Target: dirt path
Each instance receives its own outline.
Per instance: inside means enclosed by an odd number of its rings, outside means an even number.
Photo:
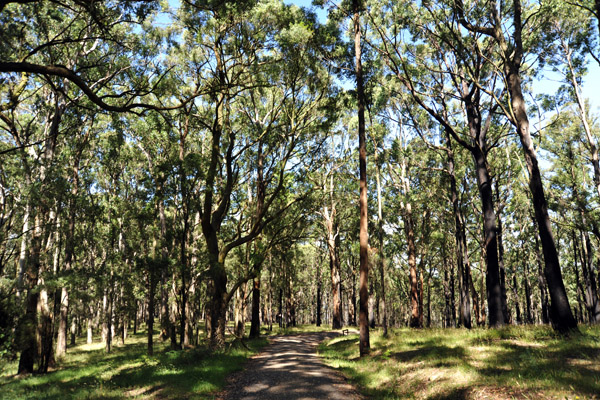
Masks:
[[[352,386],[330,368],[324,365],[316,353],[316,347],[322,340],[337,335],[333,333],[312,333],[293,336],[279,336],[270,340],[271,344],[266,347],[261,353],[250,360],[244,371],[234,374],[231,378],[228,385],[220,398],[226,400],[288,399],[295,400],[328,399],[353,400],[361,398]]]

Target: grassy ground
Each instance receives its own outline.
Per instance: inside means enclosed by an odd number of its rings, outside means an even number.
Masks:
[[[511,327],[499,330],[426,329],[420,330],[400,329],[391,331],[387,339],[376,331],[371,333],[371,354],[361,359],[358,353],[358,335],[342,336],[321,344],[319,351],[329,365],[339,370],[358,386],[369,399],[543,399],[547,398],[574,399],[600,399],[600,327],[580,326],[581,334],[566,339],[556,336],[549,327]]]
[[[227,375],[242,368],[245,360],[268,342],[264,338],[246,342],[250,350],[236,343],[224,352],[211,354],[203,347],[182,351],[169,351],[166,344],[155,338],[155,356],[146,355],[146,334],[142,332],[127,339],[125,346],[116,345],[110,354],[105,353],[102,343],[87,345],[82,342],[71,348],[55,370],[47,374],[24,377],[14,377],[17,367],[16,362],[0,367],[0,399],[120,399],[124,398],[165,399],[201,399],[212,398],[214,393],[223,387]]]

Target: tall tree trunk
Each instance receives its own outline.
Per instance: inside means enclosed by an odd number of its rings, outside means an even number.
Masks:
[[[458,201],[456,196],[455,205],[455,211],[457,227],[457,241],[458,271],[460,291],[460,304],[461,306],[460,325],[468,329],[472,329],[471,304],[471,279],[472,281],[466,237],[466,232],[463,215],[458,205]]]
[[[153,342],[154,320],[155,297],[156,283],[156,278],[154,269],[154,265],[152,265],[148,274],[148,308],[147,331],[147,351],[149,356],[153,355]]]
[[[370,328],[375,328],[376,323],[375,308],[375,296],[374,292],[373,281],[371,281],[370,284],[369,292],[368,305],[368,323]]]
[[[547,204],[537,158],[530,132],[525,100],[522,92],[520,72],[520,67],[523,53],[521,36],[523,24],[521,18],[521,0],[513,0],[513,14],[515,30],[514,35],[516,46],[514,50],[504,46],[503,50],[505,54],[504,73],[509,91],[514,120],[524,153],[527,167],[529,172],[529,185],[533,200],[533,205],[544,257],[545,266],[544,271],[550,294],[550,317],[554,330],[564,333],[577,328],[577,323],[574,318],[571,310],[563,281],[558,254],[552,231]]]
[[[492,187],[487,164],[485,153],[475,146],[472,152],[475,162],[476,172],[481,202],[482,202],[483,222],[484,248],[485,259],[487,267],[486,280],[486,292],[487,292],[489,324],[490,327],[500,327],[504,325],[504,315],[502,307],[502,293],[500,272],[499,268],[496,218],[492,194]]]
[[[366,163],[365,124],[365,100],[361,53],[361,36],[360,15],[363,5],[361,0],[353,0],[354,28],[355,72],[357,93],[358,111],[359,161],[360,189],[360,230],[359,234],[360,256],[360,278],[359,287],[360,303],[359,320],[360,330],[359,349],[361,357],[368,354],[370,349],[368,318],[368,219]]]
[[[88,314],[86,319],[87,321],[87,338],[86,343],[88,344],[92,344],[93,342],[93,314],[90,306],[88,310]]]
[[[322,312],[321,308],[322,302],[322,294],[321,292],[322,288],[321,279],[320,266],[321,264],[319,259],[316,266],[316,281],[317,285],[316,302],[316,326],[321,326],[322,322]]]
[[[583,295],[584,291],[583,286],[580,278],[578,266],[578,256],[577,239],[576,234],[574,229],[572,232],[573,257],[574,263],[574,271],[576,280],[577,296],[579,322],[584,322],[584,316],[582,303],[583,305],[584,303]]]
[[[329,245],[331,283],[332,291],[331,289],[332,297],[332,329],[339,329],[342,327],[341,290],[340,264],[337,252],[337,238],[335,239],[331,238],[328,242],[334,241],[333,245]]]
[[[160,229],[161,258],[160,279],[160,317],[161,329],[160,338],[164,341],[170,337],[171,327],[171,321],[169,301],[169,290],[168,286],[169,282],[169,268],[168,251],[166,219],[164,203],[162,200],[163,189],[161,184],[157,188],[157,200],[159,213]]]
[[[283,289],[280,288],[279,291],[278,313],[277,318],[278,318],[279,328],[284,327],[283,320]]]
[[[246,291],[246,284],[242,284],[236,291],[235,316],[234,326],[234,330],[235,334],[239,337],[243,337],[245,332],[245,315],[246,307],[245,309]]]
[[[207,242],[213,246],[209,246],[209,274],[211,278],[208,282],[207,293],[209,297],[208,330],[209,344],[212,349],[223,349],[225,345],[226,311],[227,306],[226,302],[227,292],[226,288],[227,284],[227,276],[223,262],[218,258],[217,241],[216,234]],[[213,247],[211,252],[210,247]]]
[[[459,206],[459,202],[454,163],[454,154],[450,134],[446,129],[447,156],[448,172],[450,179],[450,192],[455,223],[456,254],[459,291],[459,325],[469,329],[471,328],[471,301],[469,293],[470,286],[469,279],[470,274],[468,260],[468,254],[463,216]]]
[[[19,256],[19,267],[17,277],[16,297],[20,297],[24,287],[24,277],[26,277],[28,259],[29,243],[29,222],[31,211],[31,206],[28,200],[24,213]],[[25,186],[30,188],[31,182],[26,177],[25,182]]]
[[[538,286],[540,291],[540,295],[541,317],[542,323],[547,324],[550,322],[548,300],[546,290],[546,283],[544,275],[542,271],[542,258],[540,253],[538,237],[536,234],[535,246],[536,244],[536,257],[538,268]]]
[[[596,284],[596,278],[593,266],[593,251],[588,233],[583,229],[581,234],[582,238],[581,254],[582,256],[582,269],[585,286],[585,301],[590,323],[596,323],[600,322],[600,304]],[[583,220],[585,225],[585,217]]]
[[[102,321],[101,325],[101,341],[106,343],[108,336],[108,323],[107,319],[108,311],[108,287],[104,287],[103,290],[102,309],[101,307],[99,319]]]
[[[75,230],[77,207],[76,199],[78,195],[79,179],[79,160],[81,153],[78,153],[73,165],[72,174],[72,180],[71,197],[69,201],[69,210],[67,231],[66,236],[67,238],[65,248],[64,270],[69,272],[72,268],[75,240]],[[69,294],[66,287],[62,287],[60,295],[60,310],[58,332],[56,347],[56,357],[60,358],[67,352],[67,319],[69,304]]]
[[[41,288],[38,303],[38,312],[39,318],[37,336],[37,347],[39,351],[38,357],[39,361],[38,370],[39,373],[45,373],[48,371],[48,367],[54,362],[52,349],[53,329],[54,322],[53,320],[48,301],[48,292],[44,286],[44,280],[40,279],[38,283]]]
[[[504,263],[503,231],[502,220],[500,213],[497,213],[497,229],[498,251],[498,262],[500,274],[501,297],[502,303],[502,308],[504,323],[507,324],[511,323],[511,319],[512,319],[508,305],[507,299],[506,282],[506,271]],[[497,191],[497,195],[499,198],[499,192]]]
[[[451,306],[452,326],[455,327],[457,326],[456,312],[455,295],[455,274],[452,263],[450,266],[450,292]]]
[[[479,27],[468,23],[465,18],[462,1],[455,2],[459,20],[463,27],[473,32],[482,33],[494,39],[499,47],[502,58],[503,75],[510,98],[510,108],[505,109],[507,116],[516,128],[523,150],[529,175],[529,187],[531,191],[536,222],[544,256],[545,267],[544,272],[551,297],[550,312],[553,329],[565,333],[578,327],[571,310],[562,278],[559,259],[555,241],[553,236],[543,184],[536,154],[531,136],[525,101],[522,91],[520,71],[524,56],[522,33],[523,26],[521,0],[512,0],[512,28],[509,39],[505,38],[504,22],[497,9],[493,4],[490,10],[493,26],[489,27]]]
[[[34,372],[34,365],[39,351],[36,336],[36,329],[38,322],[38,305],[40,293],[36,288],[39,277],[40,259],[40,255],[42,239],[39,224],[39,218],[36,216],[34,234],[31,243],[31,251],[24,271],[25,283],[27,288],[26,305],[25,313],[19,324],[17,331],[17,338],[21,351],[18,368],[18,374],[26,374]]]
[[[516,270],[513,276],[513,293],[515,301],[516,317],[516,321],[518,325],[522,324],[520,305],[519,301],[518,288],[516,274]]]
[[[529,280],[529,272],[527,268],[528,264],[526,261],[524,264],[524,269],[523,284],[525,289],[526,311],[526,318],[525,323],[529,324],[533,324],[532,308],[532,304],[531,297],[532,296],[530,283]]]
[[[417,270],[416,259],[416,250],[411,205],[407,204],[405,207],[404,218],[404,226],[407,239],[408,260],[409,270],[410,296],[410,310],[411,308],[409,327],[418,328],[422,327],[421,322],[421,318],[419,310],[419,294]]]
[[[379,256],[378,260],[380,279],[381,305],[381,314],[382,318],[381,323],[383,332],[382,333],[383,337],[387,337],[388,334],[386,306],[385,279],[386,274],[385,269],[384,235],[383,222],[383,200],[381,192],[381,173],[377,158],[377,150],[375,153],[375,161],[377,168],[376,180],[377,186],[378,212],[378,225],[379,247]]]
[[[253,280],[252,297],[252,306],[251,310],[252,316],[251,321],[251,325],[249,337],[251,338],[255,338],[259,337],[260,333],[260,287],[261,285],[260,274]]]

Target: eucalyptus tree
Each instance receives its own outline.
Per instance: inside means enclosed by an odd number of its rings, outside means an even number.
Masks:
[[[227,255],[234,249],[258,238],[262,231],[304,195],[300,193],[288,197],[285,203],[277,201],[287,192],[288,182],[311,164],[306,155],[315,153],[310,149],[316,142],[307,140],[324,122],[318,109],[323,105],[329,80],[327,72],[310,60],[314,58],[313,23],[298,7],[286,6],[277,1],[222,4],[183,3],[180,17],[183,27],[184,46],[193,55],[187,63],[193,73],[189,81],[208,86],[207,95],[195,101],[192,112],[195,122],[204,131],[211,144],[206,155],[207,164],[204,170],[201,200],[197,206],[208,258],[208,333],[211,346],[218,348],[224,345],[226,307],[238,287],[254,277],[259,272],[252,268],[228,289]],[[239,219],[239,210],[245,205],[236,201],[243,190],[240,179],[250,177],[242,169],[240,159],[249,152],[256,154],[254,177],[256,192],[253,199],[255,212]]]
[[[362,32],[361,25],[361,12],[363,11],[364,5],[362,0],[353,0],[352,4],[355,64],[356,96],[357,100],[358,122],[359,153],[360,205],[360,232],[359,236],[360,250],[360,268],[359,287],[360,305],[359,310],[360,346],[360,356],[368,354],[370,349],[369,330],[367,321],[368,317],[368,273],[369,269],[368,258],[368,215],[367,192],[367,180],[365,114],[366,99],[364,89],[364,80],[361,54],[363,45],[361,39]]]
[[[14,103],[0,114],[1,128],[8,143],[16,152],[4,157],[14,158],[15,171],[20,178],[15,183],[16,194],[20,192],[24,211],[22,218],[22,233],[16,284],[16,293],[17,297],[26,292],[25,307],[26,311],[18,326],[18,342],[22,351],[19,373],[33,372],[35,360],[40,360],[39,370],[44,373],[53,360],[52,349],[52,317],[48,305],[48,292],[44,284],[47,274],[53,270],[53,260],[45,256],[45,249],[54,250],[56,235],[52,234],[59,222],[58,209],[60,205],[62,178],[59,170],[54,167],[60,148],[61,121],[69,102],[57,91],[47,86],[26,91],[33,101],[19,101]],[[36,328],[43,339],[40,343],[36,343]],[[37,142],[35,147],[22,145],[31,141]],[[39,304],[43,319],[38,321],[38,306]]]
[[[163,70],[159,60],[150,52],[140,52],[136,35],[131,33],[133,25],[141,25],[161,8],[158,1],[144,0],[132,0],[115,3],[72,1],[39,1],[3,1],[0,5],[0,21],[3,27],[1,44],[0,73],[20,74],[22,80],[27,81],[33,76],[56,77],[68,82],[80,92],[72,97],[86,99],[81,103],[88,107],[92,106],[114,112],[125,112],[137,110],[175,108],[162,106],[152,101],[154,92],[167,71]],[[140,102],[140,97],[147,101]]]
[[[414,171],[416,162],[411,155],[413,152],[414,141],[412,144],[404,122],[400,119],[399,134],[393,144],[392,153],[392,157],[394,165],[398,165],[398,171],[390,165],[390,177],[397,191],[397,196],[400,200],[400,214],[402,217],[407,246],[407,257],[409,270],[410,304],[410,319],[409,326],[415,328],[423,328],[422,288],[422,283],[423,271],[418,271],[417,260],[417,241],[415,235],[415,214],[418,214],[418,205],[414,201],[415,197],[414,193]]]
[[[537,156],[531,136],[527,107],[523,91],[523,68],[528,55],[537,52],[544,43],[539,34],[545,29],[545,18],[547,14],[540,3],[526,2],[524,8],[521,0],[514,0],[507,8],[503,3],[499,4],[466,3],[461,0],[455,0],[453,9],[462,27],[468,31],[489,37],[495,44],[494,52],[500,60],[498,71],[505,83],[507,96],[496,96],[497,103],[516,130],[521,143],[529,174],[529,185],[532,195],[533,206],[544,256],[546,278],[549,288],[551,300],[551,320],[554,328],[561,333],[576,329],[577,325],[572,313],[562,277],[559,258],[548,212],[548,207]]]
[[[343,176],[344,171],[340,171],[346,164],[347,160],[346,151],[339,151],[344,142],[342,137],[338,151],[336,151],[335,136],[331,134],[330,145],[331,149],[330,160],[327,166],[327,169],[320,178],[318,184],[322,191],[324,200],[320,212],[329,259],[331,281],[332,311],[332,329],[340,329],[342,326],[341,271],[340,248],[340,236],[346,207],[340,207],[340,175]],[[342,154],[341,160],[336,157],[336,154]]]
[[[597,270],[594,266],[595,253],[590,234],[592,227],[591,221],[597,217],[590,210],[594,203],[591,199],[592,193],[590,186],[596,186],[596,181],[589,182],[590,168],[584,157],[584,148],[589,142],[583,138],[581,130],[586,129],[576,122],[581,116],[577,106],[572,107],[576,109],[564,110],[555,122],[547,128],[548,133],[544,137],[544,148],[548,150],[551,156],[552,167],[551,188],[550,197],[555,208],[566,220],[560,222],[570,231],[573,250],[572,260],[576,272],[578,260],[580,262],[583,282],[575,284],[581,287],[589,322],[597,324],[600,320],[600,300],[598,296],[597,277]],[[564,193],[570,193],[569,197],[564,196]]]
[[[379,36],[372,44],[381,54],[391,75],[403,84],[413,101],[425,110],[447,134],[472,154],[482,207],[483,220],[484,250],[487,266],[486,276],[490,326],[500,326],[508,322],[503,310],[503,297],[498,255],[496,220],[488,158],[489,153],[497,144],[505,130],[495,117],[496,104],[486,92],[502,91],[502,84],[495,78],[492,60],[493,48],[490,40],[464,30],[442,4],[424,3],[421,8],[390,5],[389,12],[381,17],[372,14],[371,18]],[[458,241],[464,243],[459,237],[461,217],[457,215],[456,235]],[[403,40],[404,28],[408,29],[410,42]]]
[[[592,119],[588,105],[582,91],[582,82],[589,65],[586,48],[590,46],[590,37],[589,32],[592,28],[592,23],[582,9],[570,7],[566,4],[558,3],[552,8],[553,14],[549,23],[548,38],[549,45],[546,50],[544,61],[550,65],[554,72],[558,72],[562,77],[562,85],[558,95],[554,100],[557,106],[562,106],[564,102],[573,103],[576,107],[577,112],[587,143],[588,150],[593,168],[593,178],[597,196],[600,201],[600,164],[596,139],[593,134]]]

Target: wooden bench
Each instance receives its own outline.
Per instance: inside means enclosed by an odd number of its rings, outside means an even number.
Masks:
[[[347,329],[343,329],[342,332],[342,336],[348,335],[349,334],[349,330]]]

